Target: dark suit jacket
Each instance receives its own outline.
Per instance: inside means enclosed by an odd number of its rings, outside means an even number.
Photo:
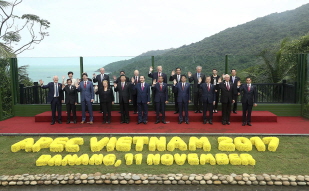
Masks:
[[[49,89],[48,93],[47,102],[51,103],[50,102],[54,99],[54,82],[50,82],[46,85],[40,86],[44,89],[48,89],[47,88]],[[60,83],[58,83],[58,89],[59,97],[57,97],[61,100],[65,99],[64,98],[62,87],[62,84]]]
[[[193,74],[189,79],[189,83],[192,83],[190,82],[194,81],[193,92],[196,92],[194,93],[198,92],[199,88],[198,89],[198,84],[197,73]],[[206,78],[204,74],[202,73],[200,73],[200,77],[202,78],[202,82],[200,83],[204,83],[205,82],[205,78]]]
[[[81,99],[82,101],[86,100],[87,101],[91,101],[91,99],[94,99],[94,91],[93,84],[92,82],[88,80],[86,86],[86,88],[84,88],[84,81],[81,81],[79,87],[78,86],[77,91],[82,92],[80,93]]]
[[[114,100],[114,94],[112,89],[110,88],[107,89],[107,92],[108,96],[104,98],[103,94],[104,92],[104,88],[102,88],[97,91],[99,92],[98,95],[99,93],[100,102],[113,102]]]
[[[190,83],[188,83],[186,82],[184,90],[182,88],[182,83],[178,83],[174,86],[173,87],[173,91],[174,93],[178,93],[177,100],[177,102],[188,102],[191,98],[190,87]]]
[[[230,80],[229,82],[230,88],[228,91],[226,85],[227,82],[223,82],[217,85],[219,87],[217,88],[221,90],[221,103],[228,103],[228,102],[232,103],[232,100],[235,100],[236,98],[235,94],[236,96],[237,94],[237,87],[233,85],[233,84]]]
[[[180,73],[180,77],[178,82],[177,75],[178,74],[174,74],[176,75],[170,76],[169,81],[174,81],[175,78],[178,84],[179,81],[181,81],[181,75]]]
[[[154,73],[150,73],[149,72],[148,77],[152,78],[152,82],[155,78],[157,83],[158,81],[158,72],[152,72]],[[162,72],[161,71],[161,75],[164,79],[163,80],[164,83],[167,83],[167,75]]]
[[[252,104],[257,103],[257,90],[256,86],[251,84],[250,91],[248,91],[248,89],[247,84],[242,84],[239,88],[239,90],[242,96],[241,102],[244,103],[248,103],[250,105],[254,105]]]
[[[154,102],[163,102],[168,101],[168,87],[166,83],[163,83],[162,88],[162,92],[160,89],[160,84],[158,81],[152,88],[153,93],[155,97],[154,98]]]
[[[93,77],[93,81],[94,83],[98,82],[98,89],[104,88],[103,87],[102,81],[104,80],[107,80],[108,82],[108,86],[110,86],[110,84],[109,75],[105,74],[104,75],[104,79],[101,79],[101,74],[97,75],[94,79]]]
[[[129,82],[125,82],[124,89],[122,90],[121,82],[120,81],[117,85],[117,86],[114,90],[115,92],[119,92],[119,101],[123,100],[125,104],[126,103],[129,103],[129,100],[131,100],[131,83]]]
[[[144,88],[142,91],[141,84],[142,83],[138,83],[135,85],[132,84],[132,90],[136,91],[137,99],[137,103],[145,103],[150,102],[150,85],[148,83],[144,83]]]
[[[76,86],[72,85],[71,86],[71,90],[69,85],[66,85],[63,90],[65,93],[65,104],[73,104],[77,103],[78,99],[77,89]]]
[[[240,78],[236,76],[235,77],[234,83],[232,80],[232,76],[230,76],[230,83],[231,81],[236,88],[237,88],[237,84],[239,80],[240,82]],[[238,93],[237,91],[236,95]]]
[[[213,103],[213,101],[216,101],[216,93],[215,95],[216,86],[215,86],[212,84],[210,84],[210,89],[208,92],[208,88],[207,83],[201,83],[199,87],[201,91],[202,96],[201,97],[201,101],[204,102]]]
[[[217,84],[220,77],[218,74],[215,78],[212,74],[211,76],[211,83],[214,84],[214,80],[216,79],[216,82]]]

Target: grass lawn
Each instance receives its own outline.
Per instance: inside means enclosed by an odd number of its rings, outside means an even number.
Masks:
[[[207,136],[213,148],[209,152],[204,152],[201,148],[194,151],[180,151],[176,149],[172,152],[167,151],[163,152],[156,151],[152,152],[148,151],[148,145],[144,145],[144,152],[135,152],[135,145],[132,146],[131,154],[143,153],[143,158],[142,165],[136,165],[134,164],[129,166],[125,165],[124,155],[129,152],[121,152],[115,151],[111,152],[107,152],[105,147],[101,152],[91,152],[90,147],[90,138],[93,136],[83,136],[84,140],[84,145],[80,146],[80,151],[77,153],[72,153],[78,155],[87,154],[91,157],[92,154],[116,154],[117,158],[122,160],[122,164],[118,167],[101,165],[99,166],[94,165],[80,166],[49,166],[37,167],[34,162],[43,154],[49,154],[53,156],[60,153],[53,153],[47,149],[43,149],[37,153],[28,153],[23,150],[13,154],[10,149],[11,145],[28,137],[20,136],[2,136],[0,139],[0,175],[9,175],[29,173],[30,174],[39,174],[43,173],[54,174],[81,173],[93,173],[97,172],[106,173],[119,173],[123,172],[130,173],[164,174],[173,173],[184,173],[189,174],[193,173],[197,174],[214,173],[228,174],[233,173],[239,174],[244,173],[251,173],[260,174],[264,173],[273,174],[308,174],[309,164],[309,149],[308,145],[309,141],[309,137],[289,136],[279,137],[280,143],[276,152],[264,151],[266,152],[258,152],[254,145],[252,151],[248,152],[256,161],[256,166],[238,166],[228,165],[220,166],[218,165],[212,166],[208,164],[204,165],[191,166],[186,162],[182,167],[175,164],[171,166],[158,165],[148,166],[146,162],[148,154],[177,154],[175,153],[183,154],[196,153],[199,155],[203,153],[210,153],[214,155],[217,153],[224,153],[229,154],[229,152],[222,152],[218,150],[217,136]],[[190,136],[182,136],[181,138],[188,144]],[[72,154],[65,151],[60,154],[64,157],[67,154]],[[235,153],[240,154],[244,152],[235,151],[230,153]],[[40,137],[34,136],[36,142]],[[172,137],[166,136],[168,142]],[[101,136],[95,136],[99,139],[104,138]],[[250,138],[250,136],[245,137]]]

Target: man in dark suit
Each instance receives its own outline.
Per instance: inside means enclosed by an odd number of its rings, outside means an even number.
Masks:
[[[158,81],[158,77],[161,76],[163,77],[164,81],[164,83],[167,83],[167,75],[161,71],[163,71],[163,70],[162,66],[157,66],[157,72],[153,72],[153,68],[152,65],[149,69],[148,77],[152,79],[152,82],[156,82]],[[153,106],[154,111],[156,111],[156,105],[153,103],[155,103],[154,100],[154,96],[152,96],[152,100]]]
[[[200,87],[199,87],[201,91],[201,97],[203,104],[203,124],[206,124],[207,122],[210,124],[214,124],[212,123],[213,115],[213,105],[215,105],[216,99],[216,91],[215,93],[216,88],[217,87],[212,84],[211,83],[211,77],[210,76],[206,77],[206,82],[202,84],[200,80]],[[206,117],[206,112],[209,111],[209,116],[208,121]]]
[[[133,91],[131,92],[132,96],[133,112],[135,112],[132,114],[136,114],[138,113],[137,110],[137,96],[136,91]],[[139,71],[137,70],[134,71],[134,76],[132,78],[134,79],[134,83],[136,84],[141,82],[140,81]]]
[[[123,74],[120,78],[120,82],[118,84],[114,84],[114,90],[115,92],[119,92],[119,101],[121,113],[121,120],[120,124],[125,123],[129,124],[130,120],[129,115],[129,102],[131,102],[131,83],[129,82],[125,82],[126,78]]]
[[[240,82],[240,78],[236,76],[236,69],[232,69],[231,72],[231,77],[230,81],[233,83],[233,87],[234,85],[237,89],[237,84],[239,80]],[[235,103],[233,103],[233,113],[237,114],[237,102],[239,93],[238,92],[234,95],[235,97]]]
[[[257,90],[256,86],[251,84],[251,79],[252,78],[248,77],[246,79],[246,84],[241,84],[239,80],[237,86],[241,94],[242,98],[241,97],[242,107],[242,113],[243,111],[242,120],[242,126],[245,126],[246,124],[250,126],[252,126],[251,121],[251,114],[253,106],[257,106]]]
[[[178,84],[181,80],[181,68],[177,67],[176,70],[176,72],[173,70],[169,79],[169,81],[174,81],[175,79]],[[175,110],[174,114],[180,113],[179,112],[179,111],[177,99],[178,94],[176,93],[174,93]]]
[[[154,99],[156,106],[156,120],[155,124],[158,124],[160,121],[160,110],[162,114],[162,123],[166,124],[165,117],[165,106],[168,102],[168,88],[167,84],[162,81],[164,81],[162,76],[160,76],[157,83],[153,82],[152,89],[154,95]]]
[[[216,87],[217,87],[218,81],[220,77],[217,75],[217,69],[213,69],[213,73],[211,77],[211,84],[212,84]],[[218,112],[217,109],[218,108],[219,96],[220,92],[217,88],[216,91],[216,101],[213,109],[213,113],[217,113]]]
[[[180,84],[179,82],[178,84],[174,79],[173,92],[178,92],[178,97],[177,99],[179,107],[179,123],[180,125],[183,121],[183,110],[185,113],[185,123],[188,124],[189,124],[188,111],[188,105],[191,101],[190,100],[191,96],[190,91],[190,83],[187,83],[186,80],[187,80],[185,75],[182,75]]]
[[[198,87],[199,83],[199,79],[200,77],[203,84],[205,81],[205,75],[201,73],[202,69],[202,67],[201,66],[197,66],[196,69],[196,73],[192,75],[192,73],[190,72],[188,72],[189,82],[190,84],[193,80],[194,83],[193,88],[193,94],[195,113],[202,113],[201,106],[202,108],[201,95]]]
[[[124,75],[125,75],[125,71],[120,71],[120,75],[118,78],[115,76],[113,76],[114,82],[114,83],[118,84],[119,81],[120,83],[120,76]],[[126,75],[126,80],[124,81],[129,82],[130,82],[129,76],[128,78]]]
[[[76,117],[76,107],[78,98],[77,89],[75,85],[73,84],[71,79],[67,79],[67,85],[62,84],[63,90],[65,93],[65,101],[67,112],[67,124],[71,123],[70,122],[71,111],[72,111],[74,124],[78,123],[77,122]]]
[[[77,90],[82,93],[80,93],[81,97],[82,116],[82,124],[85,123],[86,119],[86,106],[87,106],[90,118],[90,124],[93,124],[93,115],[92,104],[94,100],[94,91],[93,84],[92,82],[88,80],[88,76],[87,73],[83,73],[82,75],[83,81],[82,80],[77,88]]]
[[[135,81],[133,77],[132,80],[132,90],[135,91],[136,91],[137,98],[138,112],[138,120],[137,124],[143,123],[146,124],[148,123],[148,105],[150,102],[150,85],[147,83],[145,83],[145,78],[144,76],[140,76],[140,83],[135,84]]]
[[[60,124],[62,123],[61,118],[62,117],[61,114],[63,98],[62,84],[60,83],[58,83],[58,76],[54,76],[53,78],[53,82],[48,83],[47,85],[43,85],[44,83],[44,81],[40,80],[39,81],[40,84],[43,89],[49,89],[47,100],[47,102],[51,104],[52,116],[51,126],[55,124],[56,110],[58,111],[58,123]]]
[[[103,87],[102,82],[105,80],[109,81],[108,82],[108,86],[110,86],[110,80],[108,75],[106,73],[105,75],[105,70],[104,68],[100,68],[100,74],[97,75],[93,74],[93,81],[94,83],[98,82],[98,89],[104,88]],[[100,109],[99,113],[102,113],[103,111],[102,107],[101,106],[100,104]]]
[[[222,83],[220,78],[219,80],[218,89],[222,90],[221,91],[221,95],[222,111],[222,124],[225,125],[227,124],[230,125],[230,118],[231,108],[231,104],[235,102],[235,94],[237,94],[237,87],[233,85],[234,84],[230,81],[230,77],[227,73],[224,77],[225,81],[223,82]]]

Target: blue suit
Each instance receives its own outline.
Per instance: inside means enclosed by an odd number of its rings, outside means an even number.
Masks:
[[[93,83],[90,81],[86,81],[86,87],[84,87],[84,85],[85,81],[81,81],[79,86],[78,89],[79,93],[80,91],[81,97],[82,115],[82,121],[85,121],[86,119],[86,113],[85,108],[86,110],[86,105],[87,105],[89,113],[90,118],[90,122],[93,122],[93,117],[92,104],[91,99],[94,99],[94,94]]]
[[[174,93],[178,93],[177,101],[179,106],[179,122],[182,122],[183,120],[183,109],[185,113],[185,121],[188,122],[189,122],[188,115],[188,107],[189,101],[191,98],[190,84],[186,82],[184,87],[183,89],[182,84],[184,83],[180,82],[173,86],[173,89]]]
[[[212,120],[213,116],[213,102],[216,101],[216,91],[215,93],[216,88],[213,84],[209,83],[210,87],[208,91],[208,85],[207,83],[203,83],[198,87],[200,88],[201,96],[201,100],[203,103],[203,119],[205,122],[206,118],[206,112],[209,111],[209,119],[207,120]]]
[[[163,83],[162,85],[162,89],[161,91],[160,84],[158,81],[152,88],[154,96],[154,101],[156,105],[156,120],[159,121],[159,115],[161,110],[162,116],[162,120],[164,123],[165,119],[165,102],[168,101],[168,87],[166,83]]]
[[[133,91],[135,91],[137,96],[138,115],[138,123],[145,122],[148,120],[148,106],[147,102],[150,102],[150,88],[149,84],[145,83],[144,84],[144,88],[141,87],[142,83],[138,83],[135,85],[133,85]]]
[[[46,85],[40,86],[44,89],[49,89],[48,93],[47,102],[51,104],[52,115],[52,119],[53,123],[55,121],[56,109],[58,112],[58,121],[61,121],[62,102],[61,102],[64,98],[63,94],[62,85],[61,83],[57,83],[58,85],[57,91],[58,89],[57,97],[54,95],[56,95],[55,88],[55,83],[53,82],[51,82]]]

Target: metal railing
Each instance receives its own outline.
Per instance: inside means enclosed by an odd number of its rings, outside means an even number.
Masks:
[[[258,94],[258,103],[297,103],[297,93],[296,89],[297,85],[296,82],[292,84],[287,84],[285,80],[281,83],[261,83],[253,84],[257,86]],[[26,87],[21,83],[19,89],[20,93],[20,97],[19,104],[47,104],[48,89],[43,89],[37,84],[39,83],[34,83],[34,86],[30,86]],[[168,84],[168,96],[170,104],[174,103],[174,96],[172,92],[172,84]],[[114,92],[115,100],[115,104],[119,103],[118,96],[118,92]],[[100,102],[98,93],[95,96],[94,103],[98,103]],[[191,101],[193,101],[193,91],[191,91],[191,97]],[[80,96],[78,96],[78,103],[80,103]],[[238,96],[238,101],[240,101],[240,96]],[[193,86],[191,83],[191,90]],[[113,86],[110,87],[114,90]]]

